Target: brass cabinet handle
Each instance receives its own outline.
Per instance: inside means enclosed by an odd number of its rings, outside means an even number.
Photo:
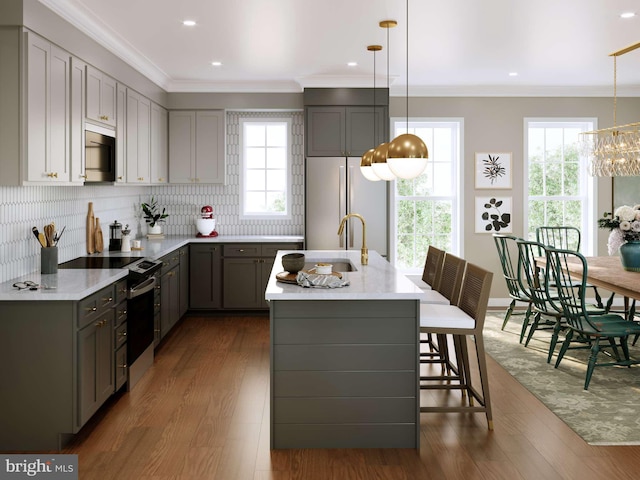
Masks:
[[[122,180],[124,178],[122,176],[118,176],[118,180]]]
[[[52,178],[58,178],[58,173],[56,172],[49,172],[51,173],[47,173],[47,177]]]
[[[144,177],[138,177],[139,182],[140,181],[144,181]]]

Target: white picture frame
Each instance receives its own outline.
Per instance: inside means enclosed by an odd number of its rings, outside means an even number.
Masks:
[[[477,152],[475,155],[475,189],[512,189],[512,153],[508,152]]]
[[[513,230],[512,225],[512,197],[508,196],[489,196],[475,197],[475,233],[512,233]]]

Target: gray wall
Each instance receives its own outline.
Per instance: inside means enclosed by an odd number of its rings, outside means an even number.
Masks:
[[[474,196],[487,195],[486,190],[478,191],[474,190],[474,152],[499,151],[513,153],[513,235],[524,236],[522,213],[528,205],[522,191],[523,187],[524,117],[596,117],[600,128],[613,126],[613,98],[582,98],[548,97],[523,98],[509,97],[423,97],[410,99],[409,117],[464,117],[463,170],[464,203],[462,210],[473,216],[474,208]],[[464,256],[468,260],[495,272],[491,298],[508,296],[491,235],[475,233],[472,218],[466,221],[463,243]],[[618,98],[617,121],[620,125],[640,120],[640,98]],[[612,184],[611,178],[600,178],[597,182],[597,198],[596,215],[611,210]],[[402,118],[406,116],[405,98],[393,97],[390,106],[390,116]],[[601,255],[607,255],[606,243],[608,232],[601,229],[598,233],[597,252]],[[636,203],[640,203],[640,194]]]

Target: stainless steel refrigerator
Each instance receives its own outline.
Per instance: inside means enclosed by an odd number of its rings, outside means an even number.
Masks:
[[[367,247],[386,257],[388,253],[388,182],[383,181],[373,182],[366,179],[360,171],[360,157],[307,157],[306,162],[306,203],[305,230],[306,248],[312,250],[336,250],[341,249],[360,250],[362,243],[362,225],[359,219],[353,217],[348,221],[343,235],[339,237],[337,232],[342,217],[348,213],[357,213],[363,216],[366,222],[366,237]]]

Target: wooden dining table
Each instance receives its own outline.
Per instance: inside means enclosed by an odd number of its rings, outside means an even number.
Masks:
[[[585,257],[587,261],[587,281],[596,286],[623,296],[627,298],[640,300],[640,272],[625,271],[618,256],[597,256],[595,257]],[[570,261],[568,267],[571,273],[581,276],[582,270],[582,266],[576,263],[573,269]]]

